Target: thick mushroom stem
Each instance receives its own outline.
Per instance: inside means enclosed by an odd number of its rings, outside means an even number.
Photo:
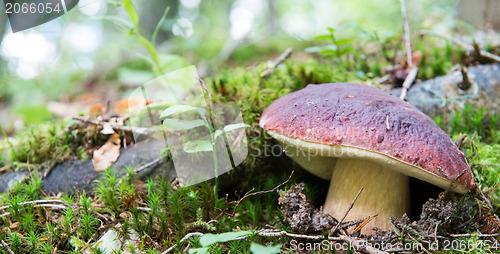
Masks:
[[[385,230],[390,230],[393,226],[390,221],[391,216],[401,218],[404,213],[409,211],[410,202],[409,189],[409,181],[408,176],[392,170],[386,169],[382,166],[366,160],[354,159],[338,159],[333,173],[326,201],[324,205],[323,212],[331,215],[338,220],[342,219],[358,192],[363,187],[364,189],[354,204],[344,221],[349,221],[365,219],[369,216],[378,215],[369,223],[363,228],[362,233],[367,234],[371,234],[375,232],[371,229],[375,227]]]

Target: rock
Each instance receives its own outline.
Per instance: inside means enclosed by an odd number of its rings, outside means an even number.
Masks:
[[[121,148],[119,159],[112,165],[113,170],[118,176],[122,176],[126,173],[125,169],[129,167],[138,168],[156,160],[159,163],[154,163],[137,174],[137,178],[143,180],[149,177],[160,177],[166,179],[174,179],[176,175],[172,160],[159,160],[161,150],[165,148],[165,142],[162,140],[140,142],[128,148]],[[60,192],[71,193],[75,191],[84,191],[89,194],[93,193],[93,189],[94,181],[100,177],[100,173],[95,171],[91,158],[80,160],[67,160],[56,165],[50,172],[44,180],[43,191],[49,193],[56,194]],[[21,170],[14,172],[7,172],[0,175],[0,193],[6,192],[18,182],[24,180],[29,174],[29,170]]]
[[[128,233],[126,237],[118,238],[120,237],[118,232],[122,232],[122,224],[118,224],[106,232],[94,245],[94,247],[107,254],[118,253],[121,251],[125,251],[132,246],[136,248],[132,251],[139,251],[138,244],[140,244],[140,238],[135,230],[131,229],[126,233]],[[84,253],[88,254],[93,253],[88,250]],[[133,253],[131,252],[124,252],[127,253]]]
[[[29,171],[18,171],[16,172],[6,172],[1,175],[0,176],[0,193],[2,193],[6,192],[13,187],[19,182],[25,181],[23,180],[29,175]]]
[[[84,160],[69,160],[55,166],[44,181],[43,190],[47,193],[51,192],[56,193],[63,192],[70,193],[76,190],[88,193],[92,193],[94,181],[99,178],[100,173],[95,171],[92,163],[92,159]],[[128,148],[122,148],[120,152],[120,156],[116,162],[112,165],[113,170],[118,176],[122,176],[126,173],[125,169],[129,167],[138,168],[159,158],[161,150],[165,148],[165,142],[162,140],[156,140],[154,141],[144,142],[138,143]],[[153,177],[157,176],[167,179],[175,179],[175,170],[172,162],[163,160],[156,165],[146,169],[138,173],[137,178],[143,180],[149,177]]]
[[[463,80],[461,71],[456,71],[450,74],[418,83],[412,85],[407,94],[406,100],[426,114],[432,117],[443,114],[445,108],[447,113],[462,109],[467,102],[479,107],[483,107],[492,112],[497,111],[500,106],[500,64],[488,64],[486,65],[473,66],[466,69],[472,86],[464,91],[458,87]],[[390,93],[398,97],[401,93],[401,88],[391,89]]]

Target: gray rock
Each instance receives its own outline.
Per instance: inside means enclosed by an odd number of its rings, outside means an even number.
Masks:
[[[490,64],[486,65],[480,65],[467,68],[468,76],[471,82],[470,88],[463,90],[458,87],[463,80],[461,72],[457,71],[450,74],[414,84],[408,91],[406,99],[410,104],[414,105],[426,114],[432,117],[443,114],[444,110],[448,113],[462,109],[466,103],[470,103],[479,107],[483,107],[487,110],[493,112],[497,111],[500,107],[500,64]],[[390,91],[390,93],[398,97],[401,93],[402,88],[397,88]]]
[[[2,193],[6,192],[10,189],[15,186],[16,183],[24,181],[29,174],[29,171],[25,170],[27,171],[7,172],[3,173],[0,177],[0,193]]]
[[[136,169],[143,168],[137,175],[138,179],[145,180],[150,177],[160,177],[166,179],[174,179],[176,175],[173,164],[170,160],[160,159],[160,151],[165,148],[165,142],[161,140],[155,140],[153,141],[141,142],[130,147],[121,149],[119,158],[112,166],[113,170],[118,176],[122,176],[126,173],[125,169],[129,167]],[[91,195],[95,180],[100,179],[101,173],[94,170],[91,158],[80,160],[68,160],[58,164],[53,168],[44,180],[43,192],[56,194],[60,192],[71,193],[75,191],[84,191]],[[30,174],[28,170],[21,170],[13,172],[6,172],[0,175],[0,193],[6,192],[18,182],[24,180]]]
[[[62,192],[71,193],[76,190],[91,193],[94,185],[94,181],[100,178],[100,173],[95,171],[91,159],[84,160],[69,160],[55,166],[44,181],[43,190],[47,193],[57,193]],[[120,156],[116,162],[112,165],[113,170],[118,176],[122,176],[126,173],[125,169],[129,167],[136,169],[154,161],[159,159],[161,150],[165,148],[165,142],[160,140],[151,141],[138,143],[128,148],[122,148],[120,151]],[[175,179],[175,171],[171,161],[162,160],[149,167],[147,167],[137,174],[138,179],[144,180],[150,177],[161,177],[167,179]]]

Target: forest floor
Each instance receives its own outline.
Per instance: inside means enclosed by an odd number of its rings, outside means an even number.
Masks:
[[[247,158],[233,170],[214,179],[186,187],[175,176],[170,150],[153,135],[136,136],[141,127],[132,125],[122,100],[115,99],[106,105],[94,104],[65,120],[53,121],[14,131],[0,141],[0,204],[0,253],[112,253],[205,253],[328,253],[337,251],[341,253],[435,252],[458,253],[498,253],[500,249],[500,123],[497,111],[488,104],[466,103],[468,97],[450,98],[459,101],[460,107],[442,106],[443,113],[431,115],[437,124],[455,140],[468,160],[478,187],[469,193],[462,195],[439,189],[415,180],[411,184],[412,195],[419,196],[414,202],[411,216],[391,219],[395,229],[371,235],[363,235],[363,227],[369,227],[370,216],[366,220],[341,222],[320,211],[329,183],[313,176],[285,156],[272,156],[276,144],[257,124],[263,110],[279,97],[313,84],[337,82],[354,82],[367,84],[387,90],[401,88],[412,75],[412,66],[396,54],[391,56],[388,49],[374,57],[359,57],[354,46],[349,51],[346,45],[337,45],[345,48],[334,56],[315,46],[313,57],[286,53],[267,64],[256,64],[248,68],[229,68],[217,74],[203,79],[213,103],[234,104],[241,110],[247,141],[239,146],[249,146]],[[477,52],[464,51],[462,47],[447,43],[444,48],[428,47],[429,41],[417,41],[413,60],[418,68],[417,84],[448,73],[462,73],[453,66],[485,66],[494,62]],[[387,67],[374,63],[383,57]],[[500,89],[500,79],[491,83]],[[498,46],[488,49],[498,53]]]

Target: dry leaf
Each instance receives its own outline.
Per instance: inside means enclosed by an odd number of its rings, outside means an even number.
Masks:
[[[101,133],[106,135],[113,134],[114,132],[113,128],[111,123],[107,122],[103,122],[105,123],[102,123],[103,130],[102,128]]]
[[[131,99],[126,99],[114,102],[116,113],[121,114],[125,111],[131,108],[142,107],[147,105],[151,103],[151,102],[142,98],[129,98]]]
[[[114,133],[114,127],[118,127],[123,126],[124,122],[122,118],[120,117],[113,117],[110,119],[106,121],[108,122],[102,122],[102,124],[101,124],[103,128],[101,131],[102,134],[104,134],[108,135]],[[98,121],[102,121],[102,117],[98,117]]]
[[[105,110],[104,111],[104,106],[100,103],[96,103],[98,104],[92,104],[89,109],[88,116],[91,117],[95,117],[103,114]]]
[[[422,59],[423,54],[422,51],[416,51],[412,53],[412,62],[413,66],[418,66],[420,63]]]
[[[119,134],[113,133],[106,143],[101,147],[93,153],[93,157],[92,161],[94,166],[94,169],[98,172],[104,171],[112,164],[117,160],[120,154],[120,144],[121,142]]]

